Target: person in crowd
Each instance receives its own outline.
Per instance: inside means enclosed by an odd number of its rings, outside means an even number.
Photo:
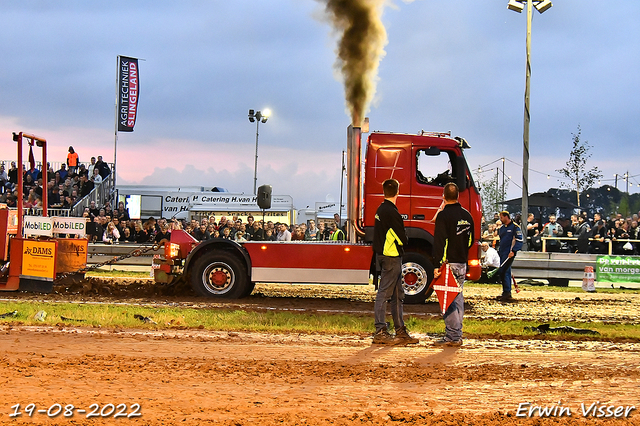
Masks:
[[[276,240],[279,241],[291,241],[291,233],[287,228],[286,224],[282,223],[279,224],[278,232],[276,236]]]
[[[134,238],[136,243],[144,243],[149,241],[149,235],[143,224],[141,220],[137,220],[135,221],[134,230]]]
[[[102,241],[104,234],[104,230],[101,223],[100,218],[96,216],[91,221],[87,223],[87,237],[90,242],[98,242]]]
[[[317,228],[314,220],[310,220],[309,223],[309,227],[306,229],[305,234],[305,238],[303,238],[307,241],[314,241],[318,240],[318,228]]]
[[[81,182],[80,193],[80,198],[84,198],[85,196],[89,195],[94,188],[94,182],[93,182],[87,178],[89,177],[85,174],[81,174],[80,177]]]
[[[47,202],[49,207],[58,207],[61,205],[61,201],[56,187],[55,186],[55,180],[50,180],[47,185]]]
[[[223,229],[227,226],[227,220],[226,216],[221,216],[220,220],[218,224],[218,230],[223,233]]]
[[[18,182],[18,170],[16,166],[16,162],[12,161],[9,169],[7,173],[8,177],[8,181],[11,185],[12,183],[12,188],[16,186]]]
[[[68,176],[68,171],[66,167],[66,164],[62,163],[64,164],[61,164],[60,169],[56,172],[60,174],[60,177],[63,182]]]
[[[230,228],[229,227],[225,227],[223,230],[222,235],[221,233],[221,238],[226,239],[232,239],[231,232]]]
[[[326,227],[325,222],[319,222],[318,227],[317,241],[324,241],[329,240],[329,233],[327,228],[326,230]]]
[[[103,180],[104,180],[108,177],[111,172],[111,171],[107,163],[103,161],[103,160],[102,156],[98,156],[95,166],[99,171],[99,173]]]
[[[561,247],[561,240],[555,239],[563,236],[563,230],[562,226],[558,223],[554,214],[550,214],[549,217],[549,222],[544,225],[542,232],[542,236],[548,238],[546,241],[546,252],[559,252]]]
[[[100,215],[100,209],[98,209],[97,205],[95,200],[91,200],[89,205],[89,209],[90,217],[96,217]]]
[[[154,242],[159,244],[163,244],[166,242],[170,241],[171,236],[171,232],[167,223],[162,223],[160,226],[160,231],[155,235]]]
[[[99,185],[102,183],[103,179],[100,175],[98,170],[94,168],[91,174],[87,173],[91,176],[90,180],[95,184],[93,185]]]
[[[445,205],[436,218],[434,237],[434,258],[439,263],[447,262],[460,288],[463,289],[467,268],[468,253],[474,242],[474,222],[470,213],[458,203],[459,189],[455,183],[450,182],[443,187],[443,197]],[[462,345],[462,335],[464,308],[464,301],[463,292],[460,291],[444,313],[445,333],[444,338],[434,341],[435,345],[458,346]],[[434,279],[438,278],[440,274],[440,264],[435,264]]]
[[[249,239],[247,240],[252,240],[252,235],[254,231],[254,227],[253,224],[255,223],[255,219],[252,215],[248,215],[247,217],[246,232],[245,238]]]
[[[331,228],[331,230],[329,239],[334,241],[338,240],[340,241],[345,240],[345,236],[344,231],[340,228],[338,226],[336,222],[335,221],[331,223],[332,230]]]
[[[125,207],[124,202],[120,201],[118,204],[118,208],[116,212],[115,213],[119,218],[121,220],[130,220],[129,212],[125,209]]]
[[[68,170],[70,174],[75,174],[77,171],[78,166],[80,161],[79,158],[78,154],[77,154],[72,146],[69,146],[68,151],[68,153],[66,163],[68,167]]]
[[[499,271],[503,289],[501,295],[497,297],[497,301],[508,302],[513,302],[511,289],[512,285],[511,266],[518,251],[522,248],[523,242],[523,236],[520,227],[512,221],[508,211],[502,211],[499,216],[502,225],[499,229],[499,233],[500,243],[498,248],[498,252],[500,256],[500,266]]]
[[[633,219],[630,226],[629,231],[628,230],[630,239],[637,240],[639,239],[640,235],[640,230],[638,226],[638,219]],[[638,254],[639,250],[640,244],[636,242],[634,242],[633,244],[632,242],[633,250],[634,254]],[[638,215],[633,215],[636,216]]]
[[[208,234],[208,238],[207,239],[213,238],[214,233],[216,230],[214,225],[213,225],[210,221],[206,227],[206,234]]]
[[[96,158],[91,156],[90,163],[87,167],[88,175],[91,177],[95,176],[94,175],[94,171],[96,168]]]
[[[304,237],[305,237],[304,233],[302,230],[301,226],[297,225],[293,228],[293,229],[291,233],[291,240],[294,241],[304,241]]]
[[[539,251],[542,247],[535,247],[532,243],[532,239],[538,235],[540,231],[539,230],[539,225],[535,219],[534,213],[529,213],[527,217],[527,223],[526,228],[527,240],[529,247],[533,248],[534,250]]]
[[[591,235],[589,224],[584,215],[578,215],[578,224],[573,235],[573,236],[577,238],[575,246],[575,253],[587,253],[589,249],[589,239]]]
[[[593,254],[608,254],[608,239],[607,230],[603,220],[600,219],[596,221],[591,233],[591,239],[590,248],[589,252]],[[594,214],[594,220],[596,217]]]
[[[120,241],[123,242],[130,243],[135,242],[135,239],[129,227],[124,227],[121,234],[121,238]]]
[[[402,256],[408,241],[405,231],[404,224],[396,205],[399,192],[399,182],[394,179],[389,179],[383,182],[383,188],[384,200],[378,208],[375,217],[373,243],[372,247],[376,260],[376,264],[380,266],[380,280],[374,306],[375,333],[373,339],[373,344],[396,345],[418,344],[419,340],[410,336],[406,329],[403,317],[404,290],[402,286]],[[395,331],[395,337],[387,331],[386,317],[387,303],[390,307]],[[334,220],[332,227],[337,229],[337,224]]]
[[[6,188],[6,185],[9,181],[8,173],[5,169],[5,167],[4,163],[0,165],[0,185],[4,192],[4,188]]]
[[[103,235],[103,242],[109,244],[117,243],[118,242],[120,238],[120,234],[114,223],[112,221],[107,223],[107,225]]]
[[[36,184],[33,178],[30,174],[26,174],[23,183],[23,194],[29,194],[30,191],[36,187]]]
[[[489,280],[487,273],[496,269],[500,267],[500,258],[498,252],[485,241],[484,240],[481,244],[482,255],[481,260],[482,274],[481,278],[479,282],[486,283],[497,283],[498,277],[494,276]]]
[[[251,235],[251,241],[264,241],[265,239],[265,234],[260,222],[258,221],[254,221],[253,224],[253,231]]]
[[[111,220],[114,224],[122,236],[122,232],[123,228],[121,223],[118,217],[113,217]]]
[[[245,235],[246,234],[242,231],[237,231],[235,235],[235,241],[238,242],[245,242],[248,240],[244,237]]]

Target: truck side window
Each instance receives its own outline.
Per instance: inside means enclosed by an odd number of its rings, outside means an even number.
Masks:
[[[456,178],[449,152],[431,148],[424,150],[418,150],[416,157],[416,178],[419,183],[443,187],[447,182],[455,182]]]

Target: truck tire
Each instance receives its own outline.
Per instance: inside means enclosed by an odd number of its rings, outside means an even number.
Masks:
[[[403,281],[403,286],[405,294],[405,303],[410,304],[420,304],[425,302],[432,295],[433,291],[429,286],[433,278],[434,269],[429,260],[425,257],[417,253],[406,253],[403,257],[402,273]]]
[[[251,289],[249,279],[246,267],[240,259],[232,254],[218,251],[205,253],[196,260],[191,274],[190,275],[191,286],[197,294],[208,297],[230,298],[232,299],[244,297],[248,295],[247,291]]]

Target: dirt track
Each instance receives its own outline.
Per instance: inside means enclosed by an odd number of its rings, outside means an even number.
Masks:
[[[204,331],[122,331],[76,328],[45,328],[0,326],[0,386],[3,396],[0,406],[0,424],[127,424],[324,425],[449,424],[640,424],[638,409],[631,409],[624,418],[625,407],[640,406],[640,343],[467,339],[462,348],[434,348],[430,343],[433,337],[422,335],[420,346],[407,348],[372,346],[368,336],[282,335]],[[609,320],[638,323],[638,296],[634,294],[615,295],[585,294],[522,295],[523,301],[513,306],[489,302],[489,295],[470,291],[468,299],[473,306],[473,315],[491,317],[511,316],[517,310],[538,312],[537,316],[572,315],[569,308],[595,312],[594,305],[620,306]],[[57,403],[87,409],[92,404],[126,404],[130,414],[131,404],[139,403],[141,418],[88,418],[76,412],[72,418],[50,418],[46,413],[25,417],[24,408],[29,402],[46,411]],[[352,297],[316,303],[307,298],[263,298],[258,288],[258,296],[228,303],[267,308],[280,304],[281,308],[317,310],[326,302],[334,307],[350,306],[352,310],[369,309],[369,301]],[[537,410],[531,419],[516,417],[520,402],[552,408],[565,407],[564,416],[540,420]],[[623,408],[620,420],[583,417],[581,403],[586,408],[597,402]],[[168,298],[161,303],[190,305],[211,303],[201,299]],[[21,404],[22,417],[10,418],[14,404]],[[429,305],[407,308],[428,315]]]

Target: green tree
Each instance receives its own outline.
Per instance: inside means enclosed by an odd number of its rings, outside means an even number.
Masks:
[[[580,139],[581,133],[581,129],[579,125],[577,134],[572,133],[573,139],[573,145],[568,162],[567,160],[565,168],[555,170],[570,180],[567,182],[561,182],[560,186],[570,189],[576,189],[577,197],[577,205],[580,206],[580,196],[581,192],[590,189],[598,179],[602,177],[602,172],[596,167],[587,170],[587,162],[591,155],[589,152],[590,146],[587,141],[582,142]]]
[[[500,206],[504,200],[506,191],[508,187],[508,181],[504,182],[505,187],[503,192],[502,184],[499,180],[498,175],[491,173],[491,176],[483,179],[479,173],[476,179],[480,187],[480,193],[485,217],[493,217],[493,213],[497,212],[501,210]]]

